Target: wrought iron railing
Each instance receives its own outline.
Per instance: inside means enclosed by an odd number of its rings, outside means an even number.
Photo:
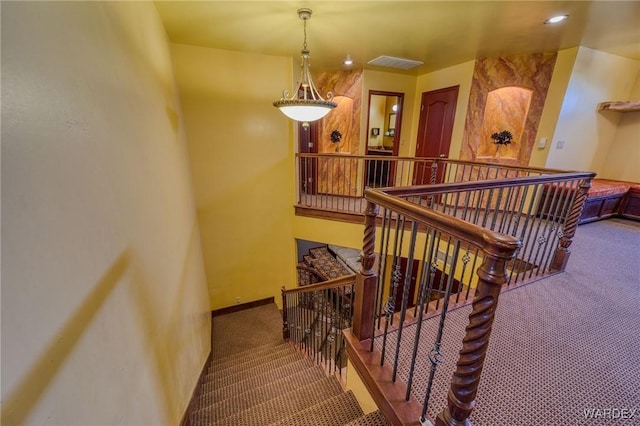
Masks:
[[[283,320],[283,338],[289,341],[329,372],[341,374],[342,370],[346,365],[345,344],[342,331],[352,325],[355,276],[354,274],[320,283],[292,289],[282,289]]]
[[[506,287],[564,269],[568,258],[570,245],[593,173],[561,173],[553,171],[496,168],[495,174],[486,175],[492,166],[487,167],[457,163],[450,173],[472,182],[438,184],[425,186],[364,191],[366,200],[362,271],[357,277],[353,333],[360,342],[369,339],[369,352],[380,351],[380,365],[389,364],[392,383],[397,381],[400,363],[406,374],[406,401],[413,397],[422,403],[421,421],[427,417],[435,372],[442,360],[442,338],[447,311],[463,303],[472,303],[472,311],[449,394],[448,407],[435,418],[436,424],[464,424],[473,407],[499,294]],[[438,323],[426,356],[420,338],[423,319],[436,316]],[[427,369],[428,381],[418,390],[412,379],[417,368]],[[401,344],[409,338],[415,340],[409,342],[410,354],[400,353]],[[379,237],[376,242],[376,223],[381,223]],[[448,170],[442,177],[446,180],[450,179]],[[410,325],[412,333],[404,333]]]

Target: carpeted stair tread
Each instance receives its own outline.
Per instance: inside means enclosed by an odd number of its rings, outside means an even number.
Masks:
[[[238,353],[214,359],[207,369],[211,370],[218,366],[223,366],[229,363],[241,362],[245,359],[251,358],[258,355],[268,353],[271,351],[284,346],[291,347],[290,343],[283,341],[275,343],[275,342],[268,343],[257,347],[253,349],[249,349]]]
[[[219,379],[238,372],[259,366],[290,355],[296,352],[290,345],[283,345],[285,346],[275,348],[271,351],[258,354],[254,357],[247,357],[236,363],[231,362],[227,363],[222,366],[216,366],[212,369],[210,369],[206,375],[206,379],[214,378]]]
[[[345,426],[390,426],[390,424],[379,410],[366,414],[344,425]]]
[[[206,376],[205,381],[214,383],[218,387],[222,387],[227,386],[239,381],[245,380],[267,370],[270,370],[284,366],[301,359],[305,358],[304,354],[293,350],[291,353],[267,362],[263,364],[242,370],[220,377],[214,374]]]
[[[363,413],[352,391],[345,392],[347,393],[342,392],[335,396],[327,399],[296,413],[271,424],[271,426],[330,426],[343,425],[363,416]]]
[[[202,386],[202,390],[198,399],[200,406],[226,399],[231,395],[242,393],[248,388],[259,387],[281,378],[289,376],[307,368],[314,366],[314,362],[310,359],[304,358],[297,361],[275,369],[261,371],[261,373],[249,378],[221,388],[212,382],[205,382]]]
[[[215,425],[220,426],[224,425],[233,426],[241,425],[246,426],[262,426],[296,414],[331,397],[342,393],[342,388],[335,378],[330,377],[325,378],[289,392],[223,419],[217,422],[212,422],[212,413],[206,409],[194,412],[192,418],[194,426],[207,425]]]
[[[322,367],[314,366],[315,367],[306,368],[296,373],[256,388],[251,388],[242,393],[234,393],[227,398],[206,406],[201,409],[211,412],[213,420],[218,421],[222,419],[289,392],[292,390],[323,380],[327,377]]]

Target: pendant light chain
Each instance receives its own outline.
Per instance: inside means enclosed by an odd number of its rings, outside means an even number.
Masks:
[[[307,20],[311,18],[312,10],[303,8],[298,10],[298,17],[303,20],[303,27],[304,35],[303,48],[301,52],[302,61],[301,72],[301,78],[290,97],[288,90],[284,90],[282,98],[272,103],[275,107],[279,108],[281,112],[291,119],[302,122],[308,126],[308,122],[317,120],[323,117],[331,110],[337,106],[337,103],[332,101],[333,95],[330,91],[327,94],[327,100],[323,99],[314,84],[311,77],[309,60],[310,56],[307,43]]]
[[[303,50],[308,50],[307,47],[307,27],[306,29],[307,21],[309,19],[303,19],[304,25],[303,24],[304,31],[304,35]]]

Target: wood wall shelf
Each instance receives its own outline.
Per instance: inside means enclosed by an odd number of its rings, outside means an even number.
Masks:
[[[629,112],[640,111],[640,101],[614,101],[610,102],[603,102],[599,104],[597,110],[599,111],[606,110],[624,112]]]

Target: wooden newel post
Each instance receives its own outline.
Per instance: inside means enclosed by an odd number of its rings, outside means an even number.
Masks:
[[[377,278],[373,269],[375,262],[375,233],[376,221],[378,210],[377,205],[367,201],[367,205],[365,213],[365,228],[363,242],[363,255],[361,263],[362,267],[356,277],[355,290],[355,298],[352,331],[354,336],[360,341],[364,341],[373,337],[373,328]]]
[[[569,248],[572,243],[584,206],[587,197],[588,191],[591,186],[591,179],[586,179],[580,183],[575,199],[568,217],[565,223],[562,237],[560,239],[558,247],[551,262],[550,269],[554,271],[565,271],[571,252]]]
[[[478,271],[479,281],[472,308],[459,357],[448,394],[448,405],[436,418],[435,426],[471,426],[469,416],[476,404],[476,396],[491,332],[494,316],[502,286],[506,281],[506,264],[513,256],[520,244],[514,239],[505,238],[499,245],[489,247],[484,250],[485,259]]]
[[[282,306],[283,312],[282,316],[283,320],[283,327],[282,331],[283,335],[283,340],[289,340],[290,336],[289,332],[288,317],[287,302],[286,295],[285,291],[286,289],[283,285],[281,290],[282,296]]]

